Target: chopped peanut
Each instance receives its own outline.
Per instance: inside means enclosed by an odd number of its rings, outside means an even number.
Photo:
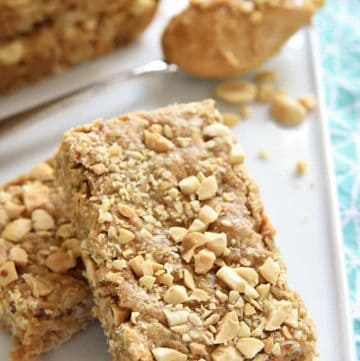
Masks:
[[[205,200],[211,198],[216,194],[218,187],[216,179],[214,176],[209,176],[202,181],[196,193],[198,196],[199,200]]]
[[[209,300],[210,298],[209,294],[205,291],[199,288],[195,288],[191,295],[190,299],[192,300],[196,300],[200,302],[205,302]]]
[[[0,267],[0,286],[3,287],[7,286],[9,284],[18,279],[18,275],[15,266],[14,262],[10,261],[3,263]]]
[[[172,275],[168,274],[165,273],[157,277],[157,282],[164,285],[169,286],[170,286],[174,283],[173,282],[174,277]]]
[[[216,257],[214,253],[206,249],[202,249],[201,251],[194,256],[195,272],[198,274],[205,274],[211,269],[214,264]]]
[[[156,361],[186,361],[188,357],[187,356],[187,355],[180,352],[174,349],[162,347],[158,347],[160,348],[154,348],[152,351],[154,357]]]
[[[199,214],[199,218],[203,223],[207,225],[212,223],[216,221],[217,220],[219,215],[218,214],[213,208],[207,205],[204,205],[200,210]]]
[[[229,127],[234,125],[241,120],[241,119],[238,114],[234,113],[231,113],[227,112],[222,114],[223,118],[223,121],[226,126],[230,126]]]
[[[14,262],[16,266],[20,266],[21,267],[26,266],[26,265],[28,262],[28,255],[26,251],[23,248],[16,246],[12,248],[11,249],[9,253],[9,260]]]
[[[189,311],[185,310],[173,311],[167,310],[169,309],[164,309],[163,312],[164,313],[167,320],[168,324],[170,327],[180,325],[186,323],[188,319]]]
[[[185,287],[178,285],[173,285],[175,286],[171,286],[165,293],[163,298],[165,302],[171,304],[177,304],[185,302],[188,298],[188,296]]]
[[[237,269],[236,267],[236,272],[246,280],[250,285],[254,287],[258,284],[259,280],[258,278],[258,274],[253,268],[247,267],[238,267]]]
[[[186,269],[184,269],[183,273],[184,283],[186,287],[192,290],[196,289],[195,288],[195,283],[192,274]]]
[[[31,216],[33,224],[33,227],[35,231],[47,231],[54,228],[55,226],[55,222],[52,216],[46,211],[42,209],[37,209],[32,212]]]
[[[198,356],[207,356],[206,346],[203,344],[193,342],[189,344],[190,351],[193,355]]]
[[[120,228],[119,231],[118,241],[120,244],[124,244],[128,243],[134,239],[135,238],[135,234],[132,232],[126,229],[122,228]]]
[[[218,331],[216,335],[214,343],[217,344],[225,343],[231,340],[237,336],[240,330],[240,327],[238,317],[236,311],[232,311],[227,313],[226,313],[221,320],[218,327]]]
[[[264,344],[262,341],[255,338],[250,337],[248,338],[243,338],[238,341],[236,345],[236,348],[240,351],[242,355],[247,358],[251,358],[255,357],[257,353],[258,353],[264,348]]]
[[[51,270],[54,272],[61,272],[59,273],[65,272],[72,268],[76,266],[76,262],[74,259],[68,252],[58,251],[48,256],[45,262],[46,266]]]
[[[278,277],[280,273],[280,267],[279,263],[274,261],[271,257],[269,257],[262,266],[260,266],[258,270],[264,279],[272,284],[276,284]]]
[[[143,275],[142,266],[144,259],[141,255],[138,255],[130,260],[128,263],[129,266],[134,272],[138,277],[141,277]]]
[[[243,358],[233,346],[223,346],[221,345],[216,348],[211,354],[212,360],[215,361],[243,361]]]
[[[1,234],[1,237],[9,241],[14,242],[20,242],[25,235],[31,231],[31,221],[28,219],[22,218],[20,218],[13,221],[7,225]]]
[[[133,218],[137,217],[137,213],[136,212],[133,208],[129,206],[124,204],[119,204],[118,207],[119,213],[123,216],[127,218]]]
[[[141,285],[148,289],[149,290],[151,290],[156,280],[156,278],[152,276],[146,275],[142,277],[139,280],[140,285]]]
[[[156,152],[167,152],[173,149],[174,148],[174,144],[169,140],[163,136],[157,133],[152,133],[146,130],[144,132],[144,141],[146,146],[150,149],[155,151]]]
[[[179,184],[180,189],[183,194],[191,194],[195,193],[198,189],[200,185],[200,183],[197,177],[193,176],[191,176],[186,178],[185,178],[180,181]]]
[[[226,126],[220,123],[214,123],[209,125],[204,128],[203,133],[205,136],[212,137],[225,136],[229,134],[229,128]]]
[[[200,220],[199,219],[195,219],[192,223],[189,228],[189,232],[204,232],[207,228],[207,224],[206,224]]]
[[[188,263],[190,262],[194,254],[194,251],[199,247],[207,243],[207,239],[204,234],[197,232],[191,232],[193,233],[188,233],[183,239],[182,246],[183,250],[182,255],[183,259]]]
[[[239,292],[243,292],[245,291],[246,281],[237,273],[235,269],[227,266],[222,266],[218,272],[217,271],[216,276],[220,279],[231,289]]]
[[[182,242],[183,238],[188,232],[188,231],[186,228],[182,227],[171,227],[169,230],[169,234],[173,240],[177,243]]]
[[[293,316],[292,313],[292,306],[290,302],[281,300],[282,301],[274,301],[273,307],[271,309],[270,313],[270,317],[266,325],[265,326],[265,330],[268,331],[273,331],[279,329],[280,329],[281,325],[288,319]]]
[[[239,144],[234,144],[236,145],[232,145],[231,150],[229,156],[229,160],[230,164],[234,165],[237,164],[241,164],[244,162],[245,158],[245,154],[243,150]]]
[[[227,237],[225,233],[224,233],[205,232],[206,242],[206,247],[210,250],[214,252],[216,256],[220,256],[224,254],[224,253],[227,248]]]

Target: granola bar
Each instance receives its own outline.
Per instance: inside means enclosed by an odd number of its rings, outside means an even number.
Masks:
[[[146,27],[152,21],[159,0],[131,0],[129,4],[114,11],[107,8],[107,2],[101,2],[105,5],[102,11],[88,16],[65,16],[58,21],[48,23],[46,22],[27,34],[18,36],[9,40],[0,40],[0,93],[4,93],[23,85],[35,82],[47,75],[55,74],[69,67],[103,55],[118,47],[134,40]]]
[[[79,258],[80,252],[80,242],[75,237],[73,228],[68,218],[61,189],[55,185],[52,164],[44,163],[34,168],[31,172],[19,177],[7,184],[0,186],[0,325],[15,337],[18,344],[11,356],[13,361],[27,361],[35,359],[42,353],[55,348],[67,340],[75,333],[85,328],[92,319],[92,299],[89,287],[82,275],[83,266]]]
[[[151,112],[135,112],[105,121],[101,120],[75,128],[66,133],[56,157],[56,170],[65,190],[65,197],[72,202],[73,220],[79,238],[83,239],[82,250],[88,280],[91,285],[95,301],[95,313],[104,328],[113,360],[130,361],[177,361],[196,360],[231,361],[253,360],[260,361],[310,361],[316,356],[314,327],[299,296],[289,288],[285,278],[285,268],[274,242],[274,231],[264,211],[257,187],[249,177],[243,164],[244,153],[231,135],[220,114],[214,107],[213,100],[197,103],[175,105]]]
[[[2,0],[0,3],[0,39],[9,39],[17,36],[21,34],[26,34],[32,32],[36,28],[46,23],[53,22],[59,23],[64,22],[75,22],[105,11],[108,15],[112,12],[116,12],[120,9],[130,4],[132,0],[112,0],[104,2],[96,0],[49,0]]]

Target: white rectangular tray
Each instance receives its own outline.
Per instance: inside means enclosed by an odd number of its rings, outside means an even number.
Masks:
[[[277,240],[288,268],[288,276],[290,283],[302,296],[315,322],[318,335],[318,349],[321,361],[355,361],[355,357],[349,313],[341,234],[337,210],[338,208],[329,148],[326,120],[324,116],[318,80],[318,74],[310,33],[305,30],[294,36],[279,55],[270,61],[266,66],[279,72],[279,84],[296,97],[311,92],[317,95],[320,105],[300,127],[288,129],[282,128],[269,119],[266,105],[253,105],[253,114],[249,120],[240,123],[232,129],[247,153],[247,165],[252,175],[259,184],[267,211],[278,232]],[[195,79],[180,73],[139,78],[105,87],[100,91],[78,99],[76,103],[68,102],[36,115],[27,121],[0,128],[0,182],[6,181],[40,161],[52,155],[64,131],[70,127],[100,117],[107,117],[135,109],[151,109],[174,102],[193,101],[211,97],[215,82]],[[88,361],[111,360],[106,351],[106,344],[99,325],[95,326],[77,336],[58,350],[43,357],[46,361]],[[10,338],[0,332],[0,360],[5,361],[11,348]],[[294,164],[300,158],[309,162],[309,170],[303,177],[294,177]],[[270,156],[267,161],[260,161],[256,155],[262,149],[266,149]],[[224,110],[230,111],[238,108],[218,104]],[[151,49],[151,43],[141,45]],[[159,58],[161,53],[155,53],[153,58]]]

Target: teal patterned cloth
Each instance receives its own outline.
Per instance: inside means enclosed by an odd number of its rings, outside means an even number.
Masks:
[[[323,69],[323,87],[325,95],[332,144],[333,156],[336,172],[338,195],[340,203],[340,210],[345,247],[345,255],[350,293],[350,304],[354,327],[358,360],[360,360],[360,0],[328,0],[323,11],[316,16],[315,25],[319,40],[321,62]]]

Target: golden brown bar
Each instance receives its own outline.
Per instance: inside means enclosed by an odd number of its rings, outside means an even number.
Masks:
[[[127,0],[127,4],[123,6],[124,0],[111,1],[111,6],[106,2],[95,2],[102,5],[100,10],[87,13],[76,12],[64,15],[55,21],[45,22],[26,34],[21,34],[10,39],[0,40],[0,93],[4,93],[16,88],[36,81],[46,76],[60,72],[69,67],[103,55],[120,46],[129,43],[138,37],[150,23],[156,11],[158,0]]]
[[[285,278],[285,268],[274,242],[274,231],[264,211],[257,187],[249,177],[243,164],[244,154],[233,138],[211,100],[197,103],[175,105],[151,112],[135,112],[105,121],[101,120],[75,128],[66,133],[56,157],[58,177],[64,186],[66,198],[72,202],[73,220],[80,239],[84,239],[82,250],[87,276],[92,288],[96,304],[95,313],[102,323],[114,361],[151,361],[174,361],[197,360],[230,361],[254,360],[259,361],[310,361],[316,356],[314,327],[299,296],[289,288]]]
[[[78,258],[80,253],[80,242],[75,237],[73,228],[68,218],[68,214],[61,189],[55,183],[52,164],[44,163],[37,166],[30,172],[0,187],[0,326],[13,335],[18,344],[12,355],[13,361],[27,361],[36,359],[40,354],[55,348],[88,325],[92,319],[92,299],[88,285],[82,275],[83,268],[82,263]]]
[[[191,0],[190,5],[183,11],[172,18],[165,30],[162,41],[164,56],[167,61],[177,64],[182,70],[197,76],[214,78],[238,75],[252,70],[263,63],[278,52],[284,44],[296,31],[310,23],[313,15],[323,4],[325,0],[305,0],[301,1],[291,0]]]

